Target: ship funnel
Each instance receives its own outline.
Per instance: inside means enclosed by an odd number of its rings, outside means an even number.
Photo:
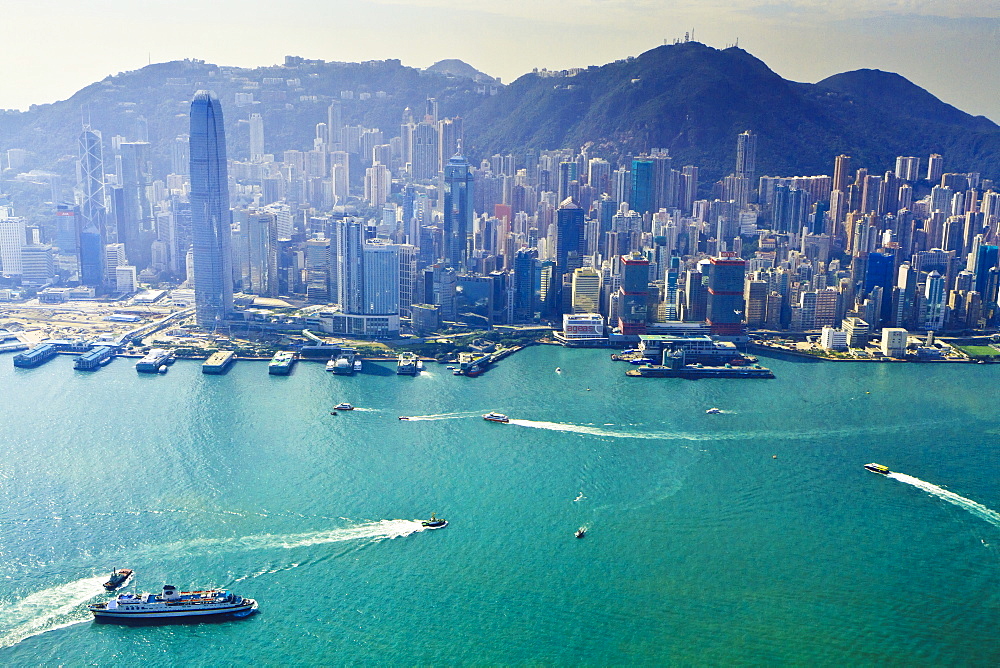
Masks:
[[[163,598],[168,599],[174,599],[178,598],[177,589],[174,585],[164,585],[163,590]]]

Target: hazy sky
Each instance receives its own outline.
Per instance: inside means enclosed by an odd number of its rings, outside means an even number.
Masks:
[[[193,57],[224,65],[253,66],[280,63],[286,55],[345,61],[398,58],[408,66],[425,67],[443,58],[459,58],[507,83],[534,67],[556,69],[597,64],[640,53],[693,30],[696,39],[718,49],[736,42],[786,78],[810,83],[842,71],[867,67],[898,72],[942,99],[966,111],[1000,121],[1000,1],[991,0],[552,0],[141,0],[2,0],[0,108],[20,108],[67,98],[80,88],[117,72],[136,69],[148,63]]]

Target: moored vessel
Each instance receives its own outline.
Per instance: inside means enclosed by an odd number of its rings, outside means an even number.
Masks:
[[[162,349],[152,349],[142,358],[135,364],[136,371],[142,373],[160,373],[160,368],[166,365],[171,355],[170,351]]]
[[[224,374],[236,359],[236,355],[235,351],[229,350],[221,350],[212,354],[202,365],[202,373],[209,374]]]
[[[117,623],[155,623],[175,619],[190,621],[248,616],[258,609],[256,600],[236,595],[224,589],[216,589],[182,592],[172,585],[165,585],[161,594],[145,593],[140,594],[128,593],[120,594],[105,602],[88,605],[88,610],[94,615],[95,621]]]
[[[270,375],[289,375],[296,361],[295,353],[288,351],[277,351],[268,364],[268,371]]]
[[[417,356],[411,352],[401,352],[397,359],[397,375],[415,375],[419,373]]]

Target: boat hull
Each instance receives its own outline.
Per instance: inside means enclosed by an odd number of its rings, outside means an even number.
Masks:
[[[180,623],[193,623],[245,618],[256,612],[258,605],[255,600],[245,600],[240,605],[236,605],[199,610],[185,610],[125,611],[91,610],[95,622],[131,625],[142,625]]]

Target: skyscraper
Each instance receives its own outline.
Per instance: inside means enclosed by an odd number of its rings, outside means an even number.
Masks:
[[[742,324],[744,309],[744,283],[746,262],[731,252],[720,257],[711,258],[708,283],[707,321],[711,328],[711,333],[715,335],[739,335],[743,332]]]
[[[231,233],[225,136],[222,107],[214,92],[202,90],[197,92],[191,104],[190,119],[190,165],[191,187],[190,191],[196,318],[199,327],[210,328],[223,324],[232,307],[232,278],[230,244]]]
[[[468,240],[473,228],[473,176],[469,164],[461,154],[456,154],[449,161],[445,168],[444,185],[444,215],[443,226],[446,264],[456,269],[465,268],[468,262]]]
[[[251,113],[249,120],[249,142],[250,158],[251,162],[258,163],[263,161],[264,149],[264,129],[262,116],[258,113]]]
[[[85,125],[79,139],[80,190],[79,241],[80,269],[80,280],[84,285],[97,286],[103,283],[105,275],[104,266],[104,245],[106,241],[106,225],[107,211],[105,198],[102,138],[99,132]]]
[[[621,286],[619,290],[619,323],[620,333],[624,335],[636,335],[645,333],[648,316],[649,288],[649,261],[636,254],[621,257],[622,269]]]
[[[121,224],[118,230],[118,241],[124,243],[129,263],[141,270],[149,266],[151,257],[150,246],[155,237],[153,213],[149,193],[152,182],[152,165],[150,159],[150,144],[145,142],[124,142],[119,145],[120,150],[123,206],[117,217]]]

